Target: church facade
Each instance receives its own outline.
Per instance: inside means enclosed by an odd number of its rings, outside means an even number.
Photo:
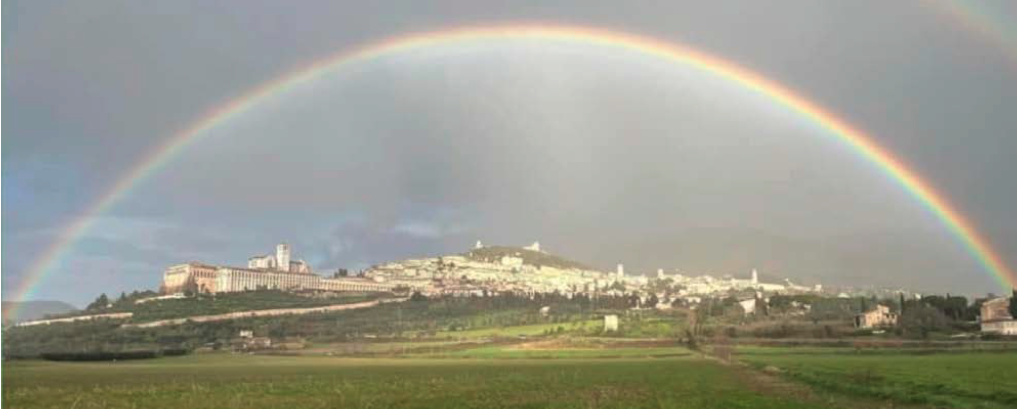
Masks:
[[[165,294],[183,293],[189,291],[208,294],[250,291],[262,289],[273,289],[289,291],[314,291],[337,292],[349,291],[364,292],[388,292],[396,288],[393,284],[356,277],[342,277],[326,278],[312,273],[310,266],[302,260],[291,260],[289,244],[279,244],[274,255],[257,256],[248,259],[248,267],[218,266],[197,262],[192,262],[171,266],[164,271],[161,292]]]

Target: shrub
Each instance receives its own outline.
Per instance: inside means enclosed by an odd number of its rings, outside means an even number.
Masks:
[[[138,351],[122,351],[116,352],[102,351],[80,352],[47,352],[40,355],[44,360],[59,361],[75,361],[79,362],[90,361],[106,361],[125,360],[148,359],[155,358],[159,355],[153,350],[140,350]]]

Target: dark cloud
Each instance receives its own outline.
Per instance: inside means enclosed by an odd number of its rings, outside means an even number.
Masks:
[[[372,61],[266,100],[249,113],[216,128],[127,195],[78,243],[39,295],[81,301],[96,292],[156,285],[163,264],[194,259],[237,265],[285,240],[318,269],[357,268],[386,260],[463,251],[476,239],[504,245],[539,240],[553,251],[605,267],[624,261],[634,271],[668,267],[694,272],[736,273],[755,266],[777,275],[827,282],[912,286],[971,292],[995,290],[992,281],[928,211],[879,171],[814,125],[754,94],[700,72],[621,51],[604,52],[596,47],[512,41],[414,51]],[[969,215],[1009,262],[1017,264],[1017,227],[1012,208],[1017,190],[1013,162],[1017,82],[1004,54],[957,26],[946,26],[939,11],[914,5],[879,2],[821,3],[805,1],[772,5],[725,2],[627,6],[621,14],[614,3],[482,4],[476,2],[309,4],[170,2],[4,3],[3,131],[4,283],[10,289],[56,234],[146,153],[209,109],[307,61],[393,34],[484,22],[545,21],[606,27],[684,42],[748,66],[809,96],[869,132],[918,171]],[[80,288],[53,284],[73,275]]]

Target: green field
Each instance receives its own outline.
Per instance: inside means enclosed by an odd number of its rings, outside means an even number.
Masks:
[[[779,371],[789,378],[823,390],[851,395],[887,399],[899,402],[932,405],[938,407],[977,408],[1013,408],[1017,406],[1017,352],[986,351],[982,352],[961,351],[893,350],[857,351],[850,348],[780,348],[749,347],[737,349],[736,358],[759,368],[770,367],[770,371]]]
[[[533,336],[552,333],[560,329],[562,332],[571,331],[582,331],[598,329],[602,326],[602,320],[598,319],[559,323],[546,323],[497,327],[486,328],[458,331],[440,331],[435,334],[435,338],[445,338],[468,339],[482,338],[505,337]]]
[[[428,357],[463,358],[480,358],[517,359],[526,358],[530,359],[569,358],[653,358],[687,356],[691,353],[682,347],[618,348],[552,350],[542,349],[527,349],[514,346],[488,346],[464,350],[420,355]]]
[[[540,407],[571,408],[856,408],[911,406],[907,407],[991,408],[1015,408],[1017,385],[1013,374],[1017,364],[1017,352],[949,352],[920,350],[855,351],[849,348],[789,348],[743,347],[736,349],[736,359],[750,365],[728,364],[662,341],[629,341],[606,338],[559,338],[512,343],[467,344],[451,342],[367,343],[361,350],[389,354],[384,357],[360,358],[321,355],[340,346],[323,344],[304,357],[217,353],[148,360],[93,363],[63,363],[32,360],[3,363],[3,408],[184,408],[385,408],[398,407],[423,408]]]
[[[330,408],[334,407],[373,408],[409,407],[414,408],[526,407],[599,408],[818,408],[822,405],[801,403],[744,388],[737,369],[694,357],[581,360],[577,359],[528,360],[468,359],[370,359],[231,355],[223,354],[116,363],[58,363],[31,361],[3,364],[3,408],[169,408]]]
[[[539,359],[642,358],[658,358],[691,356],[693,352],[670,341],[648,341],[622,340],[607,338],[553,338],[534,341],[503,344],[494,343],[480,344],[462,344],[458,347],[453,345],[447,348],[429,351],[426,349],[409,355],[418,358],[468,358],[491,359]]]

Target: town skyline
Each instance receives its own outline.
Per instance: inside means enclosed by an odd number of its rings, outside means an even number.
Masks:
[[[529,245],[513,246],[486,245],[478,239],[472,248],[459,252],[386,261],[353,271],[343,268],[316,270],[302,259],[293,257],[289,243],[279,243],[273,253],[248,256],[246,266],[195,260],[167,266],[157,291],[164,295],[229,293],[267,289],[320,292],[363,291],[406,293],[415,292],[430,297],[455,296],[486,296],[490,294],[560,294],[568,297],[606,295],[612,296],[637,295],[645,299],[651,296],[668,306],[675,302],[693,306],[703,298],[741,296],[754,291],[758,296],[808,294],[842,298],[865,297],[890,297],[898,294],[921,298],[923,292],[907,287],[889,288],[867,285],[855,286],[794,283],[789,277],[779,277],[770,271],[761,277],[756,267],[744,274],[693,272],[661,267],[652,272],[625,270],[624,263],[618,263],[614,270],[605,270],[551,253],[537,241]],[[954,291],[954,295],[994,298],[994,294],[961,294]]]

